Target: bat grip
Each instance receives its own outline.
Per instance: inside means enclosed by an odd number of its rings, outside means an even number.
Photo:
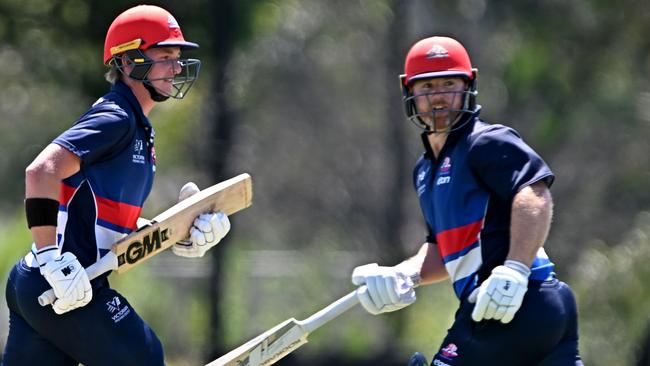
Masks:
[[[105,273],[118,268],[118,262],[117,257],[114,252],[111,251],[96,262],[85,269],[90,281]],[[50,305],[57,299],[53,289],[49,289],[41,294],[38,298],[38,303],[42,306]]]
[[[365,292],[367,288],[366,285],[362,285],[355,290],[342,297],[326,307],[304,320],[299,322],[307,332],[311,332],[317,329],[323,325],[347,311],[359,303],[359,299],[357,295],[358,292]],[[416,288],[420,286],[420,279],[419,274],[410,277],[413,287]]]
[[[362,286],[356,290],[349,293],[304,320],[300,321],[301,324],[308,333],[310,333],[347,311],[359,303],[359,300],[357,296],[357,291],[358,291],[366,286]]]

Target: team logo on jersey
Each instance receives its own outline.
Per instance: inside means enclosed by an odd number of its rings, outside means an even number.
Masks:
[[[111,316],[111,319],[116,323],[121,320],[130,313],[130,309],[128,305],[122,304],[119,297],[115,296],[110,301],[106,303],[108,312]]]
[[[141,154],[144,149],[144,145],[142,140],[136,140],[134,146],[134,152],[137,154]]]
[[[418,173],[416,181],[417,192],[418,196],[421,196],[424,192],[426,188],[426,184],[424,181],[427,175],[428,172],[425,168]]]
[[[441,354],[446,357],[449,358],[457,357],[458,355],[457,350],[458,352],[458,347],[453,343],[451,343],[445,347],[441,349]]]
[[[119,297],[115,296],[112,300],[106,303],[108,312],[111,313],[113,313],[117,311],[118,310],[121,303]]]
[[[451,168],[451,160],[449,156],[445,157],[440,167],[439,171],[444,174],[448,174]]]
[[[156,170],[156,156],[155,147],[152,146],[151,149],[151,155],[152,167],[152,171],[155,172]]]
[[[426,170],[423,170],[419,172],[417,178],[417,183],[418,185],[421,184],[424,179],[425,179],[427,172]]]
[[[145,156],[143,154],[144,149],[144,145],[143,140],[136,140],[134,144],[134,152],[132,156],[132,162],[139,164],[145,164],[146,160]]]
[[[448,51],[442,46],[440,45],[435,45],[425,54],[427,55],[427,59],[440,58],[444,58],[449,57]]]

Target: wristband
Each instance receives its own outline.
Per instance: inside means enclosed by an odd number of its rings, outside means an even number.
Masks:
[[[59,205],[59,201],[49,198],[25,198],[25,207],[28,229],[37,226],[57,226],[58,211]]]
[[[529,267],[522,263],[514,260],[506,260],[504,263],[505,266],[514,270],[518,272],[527,278],[530,275],[531,271]]]

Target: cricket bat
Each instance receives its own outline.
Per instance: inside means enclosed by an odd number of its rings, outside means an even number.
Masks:
[[[153,218],[150,223],[113,244],[111,251],[85,270],[91,280],[108,271],[116,271],[120,274],[140,264],[187,237],[196,217],[203,213],[220,211],[230,215],[248,207],[252,204],[252,180],[249,174],[244,173],[200,191],[181,201]],[[37,301],[43,306],[50,304],[56,299],[54,292],[51,288],[40,296]]]
[[[272,365],[288,354],[307,342],[307,338],[309,334],[353,307],[359,302],[357,295],[357,290],[353,291],[304,320],[288,319],[208,364],[205,366],[261,366]]]

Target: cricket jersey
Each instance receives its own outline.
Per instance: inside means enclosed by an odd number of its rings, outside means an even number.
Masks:
[[[151,190],[155,172],[154,130],[136,98],[128,86],[118,81],[107,94],[101,98],[67,130],[53,141],[81,158],[81,170],[62,181],[57,231],[57,240],[62,252],[70,251],[75,254],[83,266],[87,267],[109,251],[114,242],[136,229],[136,223],[144,203]]]
[[[425,132],[422,136],[425,148],[425,152],[416,163],[413,174],[413,181],[429,232],[427,242],[437,244],[438,250],[453,283],[454,290],[458,298],[462,299],[488,277],[494,267],[503,264],[509,251],[511,206],[513,198],[521,189],[538,181],[544,181],[549,187],[555,179],[552,171],[537,153],[524,142],[516,131],[503,125],[489,124],[479,118],[480,105],[462,127],[450,133],[438,158],[434,157]],[[532,264],[530,280],[543,280],[553,277],[553,264],[541,248]]]
[[[83,267],[88,267],[108,251],[113,243],[135,229],[142,206],[151,189],[155,171],[154,132],[135,97],[125,84],[118,82],[66,131],[52,141],[80,157],[82,163],[78,172],[62,181],[58,215],[57,240],[62,252],[73,252]],[[7,281],[6,295],[10,324],[3,360],[6,365],[149,365],[154,366],[165,365],[161,341],[122,295],[110,287],[105,274],[92,281],[92,300],[86,305],[62,315],[56,314],[51,307],[41,307],[37,300],[38,296],[51,287],[40,271],[31,251],[14,266]],[[106,345],[114,345],[119,342],[119,351]]]

